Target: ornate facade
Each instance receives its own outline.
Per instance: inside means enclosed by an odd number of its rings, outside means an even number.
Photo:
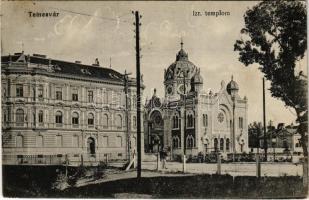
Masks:
[[[164,82],[165,94],[164,98],[159,98],[155,90],[151,99],[146,101],[145,110],[145,133],[144,138],[145,150],[149,152],[156,152],[159,148],[168,147],[171,151],[173,155],[181,155],[186,145],[186,155],[196,155],[200,152],[207,153],[218,150],[224,154],[234,153],[248,152],[248,138],[247,115],[248,106],[246,97],[242,98],[238,95],[239,88],[238,84],[233,79],[226,85],[222,80],[221,89],[216,93],[203,91],[203,79],[200,73],[200,69],[188,60],[188,55],[183,48],[183,43],[181,43],[181,49],[176,56],[176,61],[169,66],[164,72]]]
[[[60,157],[69,156],[71,160],[75,157],[77,161],[84,154],[84,161],[88,158],[93,160],[114,159],[127,159],[129,150],[134,153],[136,144],[136,83],[135,79],[130,78],[112,69],[99,66],[98,59],[94,65],[84,65],[79,62],[75,63],[50,59],[45,56],[36,54],[30,56],[22,53],[1,57],[2,97],[2,149],[4,162],[20,162],[28,156],[42,158],[47,155],[56,155]],[[125,83],[127,83],[127,100],[125,93]]]

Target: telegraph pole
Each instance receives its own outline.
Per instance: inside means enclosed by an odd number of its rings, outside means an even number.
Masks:
[[[136,41],[136,71],[137,91],[137,178],[140,179],[141,177],[141,102],[140,87],[141,89],[140,80],[140,43],[139,28],[141,24],[140,25],[139,19],[140,21],[140,16],[138,11],[135,11],[135,21],[134,26],[135,24],[135,29],[136,37],[135,35]]]
[[[260,156],[259,152],[260,146],[260,135],[261,127],[260,123],[256,125],[258,126],[256,128],[255,126],[257,133],[257,140],[258,138],[257,142],[258,140],[257,145],[257,151],[256,162],[257,172],[257,176],[259,179],[261,175],[261,171]]]
[[[267,142],[266,127],[266,118],[265,103],[265,80],[263,77],[263,123],[264,139],[264,150],[265,154],[264,161],[267,161],[267,150],[268,146]]]

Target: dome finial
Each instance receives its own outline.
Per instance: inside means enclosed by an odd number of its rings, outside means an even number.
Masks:
[[[232,74],[231,79],[233,82],[233,76]]]
[[[183,49],[183,44],[184,44],[183,42],[183,38],[181,36],[181,44],[180,42],[181,46],[181,49]]]

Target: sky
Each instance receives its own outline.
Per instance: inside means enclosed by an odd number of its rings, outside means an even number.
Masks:
[[[238,53],[233,51],[234,42],[241,37],[240,32],[244,25],[243,15],[245,11],[258,3],[251,1],[231,1],[183,2],[179,1],[171,2],[142,2],[70,1],[34,1],[23,1],[19,2],[2,2],[1,11],[1,33],[2,55],[12,54],[24,50],[26,54],[43,54],[50,58],[69,61],[80,61],[84,64],[93,64],[97,57],[101,66],[112,68],[123,73],[126,69],[135,78],[135,57],[134,18],[132,11],[138,10],[142,16],[141,21],[141,71],[145,85],[144,98],[150,98],[155,87],[159,96],[164,97],[164,87],[163,82],[164,70],[175,61],[176,54],[180,49],[180,38],[183,37],[184,49],[189,54],[189,60],[201,69],[201,74],[204,79],[204,90],[219,91],[221,81],[229,82],[232,75],[239,86],[239,95],[248,97],[248,122],[262,121],[262,75],[256,64],[246,67],[238,60]],[[288,124],[295,122],[296,117],[293,109],[285,107],[283,102],[272,97],[267,89],[271,84],[266,80],[266,121],[272,120],[276,124],[282,122]],[[230,12],[230,16],[193,16],[193,11],[205,12],[203,11]],[[58,17],[30,17],[28,12],[38,12],[59,13]],[[297,64],[296,70],[303,70],[307,75],[307,56]]]

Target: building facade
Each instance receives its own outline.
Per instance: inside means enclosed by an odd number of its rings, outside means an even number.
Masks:
[[[173,156],[183,154],[185,145],[186,156],[190,156],[196,155],[200,152],[206,154],[215,151],[219,151],[226,155],[236,153],[248,152],[248,134],[247,119],[248,105],[246,96],[243,98],[238,95],[239,86],[233,79],[226,85],[224,81],[221,82],[221,89],[216,93],[203,91],[203,78],[200,73],[200,69],[188,60],[188,55],[183,48],[183,43],[181,43],[181,49],[176,56],[176,61],[169,66],[164,72],[164,82],[165,94],[164,98],[159,98],[155,90],[151,99],[147,100],[145,106],[145,120],[144,124],[145,128],[144,143],[146,152],[157,152],[160,148],[165,147],[171,150]]]
[[[128,159],[136,150],[136,81],[110,68],[101,67],[98,60],[92,65],[84,65],[77,61],[75,63],[50,59],[43,55],[24,55],[24,52],[1,57],[2,99],[2,150],[4,163],[29,162],[26,158],[46,160],[48,155],[51,160],[55,157],[60,159],[66,157],[70,160],[77,160],[81,161],[113,159]]]

